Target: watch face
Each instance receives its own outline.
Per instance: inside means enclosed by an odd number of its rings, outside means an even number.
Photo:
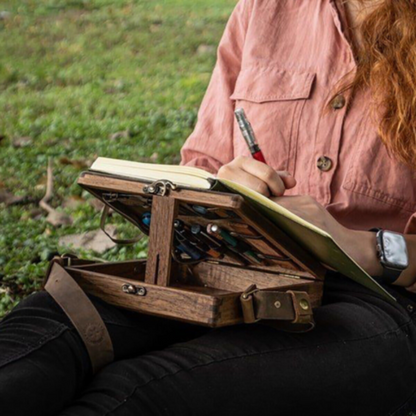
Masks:
[[[403,236],[400,234],[388,231],[381,232],[381,237],[379,242],[381,250],[381,261],[386,267],[401,270],[405,270],[408,266],[408,256],[406,242]]]

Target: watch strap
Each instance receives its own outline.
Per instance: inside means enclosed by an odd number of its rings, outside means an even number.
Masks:
[[[383,273],[379,276],[378,276],[384,283],[388,284],[392,284],[397,281],[397,280],[400,276],[402,272],[402,270],[400,270],[389,268],[383,265]]]

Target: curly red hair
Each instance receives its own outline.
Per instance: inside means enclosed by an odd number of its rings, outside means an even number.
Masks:
[[[363,6],[371,4],[371,8],[358,27],[361,35],[361,46],[358,51],[358,67],[352,79],[350,74],[349,80],[339,89],[338,93],[351,88],[353,92],[360,88],[370,88],[373,98],[373,108],[377,114],[379,136],[391,155],[395,157],[402,162],[416,169],[416,0],[359,0]],[[383,109],[380,115],[378,109]]]

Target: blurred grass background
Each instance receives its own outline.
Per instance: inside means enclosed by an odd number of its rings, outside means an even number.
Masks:
[[[78,175],[97,155],[160,163],[178,163],[180,147],[195,124],[197,111],[215,62],[215,49],[236,0],[116,0],[2,0],[0,8],[0,191],[38,201],[45,193],[47,158],[53,161],[55,185],[53,205],[60,208],[67,201],[79,201],[60,209],[73,218],[73,224],[56,227],[46,222],[46,212],[39,212],[37,203],[9,205],[0,202],[0,316],[4,315],[22,297],[39,288],[49,259],[58,249],[59,236],[98,229],[100,215],[89,202],[89,196],[76,185]],[[145,256],[146,241],[131,247],[115,247],[99,257],[104,260],[119,260]],[[84,251],[76,253],[86,257],[97,257],[97,253]]]

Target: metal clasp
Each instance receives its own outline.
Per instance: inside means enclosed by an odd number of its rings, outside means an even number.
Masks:
[[[242,308],[244,323],[254,323],[260,321],[256,317],[255,311],[254,309],[253,294],[257,292],[258,290],[255,284],[251,284],[241,295],[240,300]]]
[[[123,284],[122,289],[124,293],[140,296],[145,296],[147,292],[145,287],[141,286],[136,286],[132,284],[126,284]]]
[[[144,186],[143,188],[143,192],[147,194],[157,195],[160,196],[164,196],[168,194],[170,190],[175,190],[177,187],[177,185],[167,180],[158,180],[148,185]]]

